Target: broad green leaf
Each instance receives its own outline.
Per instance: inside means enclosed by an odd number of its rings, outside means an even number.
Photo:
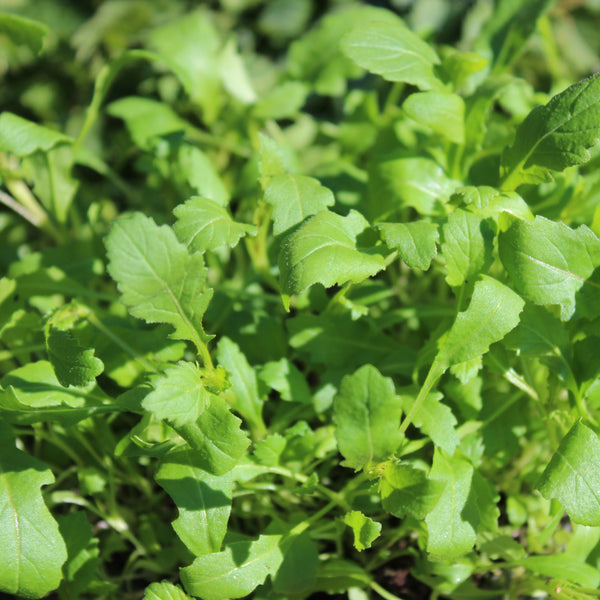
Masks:
[[[449,367],[478,357],[487,352],[490,345],[500,340],[518,324],[520,314],[524,306],[523,300],[509,288],[495,279],[486,276],[476,282],[471,302],[465,311],[459,313],[454,323],[450,329],[439,341],[439,351],[432,368],[443,370]]]
[[[169,20],[166,24],[154,29],[149,36],[149,42],[151,47],[177,75],[189,97],[203,109],[204,117],[209,123],[214,121],[223,102],[222,85],[219,61],[222,43],[219,33],[208,10],[197,10],[178,18]]]
[[[467,209],[477,214],[485,219],[491,217],[498,222],[503,212],[505,212],[519,219],[529,221],[533,220],[534,216],[524,199],[515,192],[502,192],[490,186],[468,186],[463,188],[459,188],[452,196],[452,200],[457,200],[464,204]]]
[[[266,188],[272,176],[277,175],[285,174],[288,167],[284,153],[284,149],[271,138],[259,132],[259,137],[260,147],[258,153],[258,168],[260,176],[259,179],[263,188]]]
[[[426,90],[439,87],[440,83],[433,70],[434,65],[439,64],[440,60],[434,50],[416,34],[408,29],[400,20],[396,22],[382,22],[376,21],[358,26],[342,39],[342,48],[344,53],[362,67],[381,76],[388,81],[397,81],[409,83]]]
[[[224,551],[197,557],[191,565],[181,569],[181,579],[187,592],[195,596],[199,596],[206,600],[225,600],[229,598],[241,598],[248,595],[258,586],[264,583],[268,575],[274,576],[283,561],[283,553],[281,547],[282,535],[261,535],[256,541],[239,541],[228,545]]]
[[[46,345],[49,359],[53,366],[58,380],[65,388],[71,385],[82,387],[94,382],[96,377],[103,372],[104,366],[101,360],[94,355],[94,349],[81,346],[75,337],[69,332],[50,325],[46,333]]]
[[[309,90],[305,84],[295,81],[288,81],[277,85],[270,91],[262,96],[257,102],[252,112],[258,119],[279,119],[295,117],[305,103]]]
[[[83,511],[66,514],[58,518],[59,531],[65,541],[68,556],[67,561],[63,567],[64,578],[61,584],[59,593],[65,594],[69,597],[78,598],[80,594],[90,587],[98,578],[98,568],[101,562],[100,555],[99,540],[94,536],[92,528]]]
[[[55,482],[52,472],[42,463],[16,448],[12,431],[6,423],[0,421],[0,561],[2,565],[0,572],[0,592],[27,598],[41,598],[58,587],[63,575],[61,569],[67,558],[67,551],[56,522],[44,503],[40,487]]]
[[[273,361],[266,363],[259,373],[259,378],[281,395],[282,400],[306,404],[310,404],[312,400],[311,391],[304,375],[288,358],[283,358],[278,361]]]
[[[438,502],[425,518],[428,530],[427,551],[435,555],[451,559],[467,552],[473,547],[476,537],[475,528],[462,516],[470,491],[474,468],[470,462],[458,452],[451,458],[437,447],[434,453],[433,462],[430,474],[430,479],[442,482],[444,487]]]
[[[273,579],[273,587],[275,591],[288,597],[307,592],[313,589],[318,571],[321,565],[319,554],[319,548],[316,542],[312,540],[308,532],[304,532],[286,541],[284,559]]]
[[[4,111],[0,116],[0,152],[8,152],[20,157],[27,156],[37,151],[41,151],[46,152],[58,145],[71,142],[70,138],[58,132],[32,122],[9,112]]]
[[[237,344],[228,338],[222,337],[219,342],[217,348],[217,358],[220,365],[226,369],[232,386],[224,392],[224,397],[233,409],[241,415],[249,424],[253,428],[260,432],[264,433],[264,425],[262,415],[263,401],[259,393],[256,371],[250,365]]]
[[[317,93],[322,95],[341,96],[345,93],[348,80],[359,76],[363,72],[355,63],[344,55],[339,48],[341,38],[353,27],[375,20],[398,20],[391,12],[371,6],[358,5],[342,6],[337,10],[324,16],[317,25],[291,44],[287,57],[287,68],[294,79],[304,81],[312,85]]]
[[[317,282],[329,287],[349,281],[358,283],[382,270],[385,264],[382,256],[357,249],[357,236],[368,227],[368,223],[360,213],[352,211],[346,218],[329,211],[322,211],[303,222],[300,227],[285,237],[279,260],[282,293],[288,295],[296,294]]]
[[[152,382],[154,389],[144,399],[142,403],[143,408],[152,413],[158,420],[166,420],[177,426],[195,422],[211,401],[211,394],[206,388],[200,369],[192,363],[182,361],[164,370],[164,374]]]
[[[600,440],[597,434],[581,422],[576,422],[564,437],[538,482],[537,487],[546,498],[554,498],[561,502],[569,516],[574,522],[590,526],[600,526],[600,473],[597,467],[600,457]]]
[[[285,449],[287,442],[285,438],[279,434],[275,433],[255,442],[253,456],[257,461],[261,465],[275,466],[280,464],[281,455]]]
[[[27,424],[55,420],[66,425],[70,425],[95,414],[115,412],[120,410],[95,383],[86,387],[72,387],[66,388],[59,383],[51,363],[43,361],[29,363],[8,373],[0,381],[4,391],[0,390],[0,415],[12,423]]]
[[[346,593],[349,588],[362,588],[369,585],[371,578],[368,572],[357,564],[347,560],[331,559],[322,562],[320,566],[316,583],[316,589],[323,590],[330,594],[341,594]]]
[[[205,289],[206,269],[202,255],[197,253],[190,255],[186,249],[177,239],[173,230],[166,226],[159,226],[150,218],[139,213],[119,218],[113,225],[105,241],[109,262],[108,271],[117,283],[122,294],[122,302],[129,307],[131,314],[150,323],[168,323],[174,327],[173,338],[192,341],[201,353],[210,337],[203,331],[202,318],[212,295],[212,290]]]
[[[531,302],[542,305],[560,305],[561,320],[568,320],[574,313],[576,306],[576,295],[581,289],[600,263],[600,241],[590,229],[583,225],[574,230],[561,222],[551,221],[538,215],[533,222],[516,221],[506,232],[499,234],[499,255],[518,293]],[[589,282],[595,289],[596,283]]]
[[[180,146],[177,156],[179,171],[195,193],[223,207],[228,205],[230,198],[230,193],[225,186],[214,164],[205,153],[195,146],[185,143]]]
[[[468,211],[456,209],[448,218],[442,229],[443,242],[441,246],[442,253],[445,259],[447,272],[446,279],[447,283],[452,286],[459,286],[481,273],[485,273],[489,268],[493,260],[492,254],[493,250],[494,233],[493,229],[487,221]]]
[[[531,556],[523,558],[515,562],[519,565],[534,573],[555,579],[563,579],[585,587],[596,590],[600,582],[600,574],[598,569],[584,561],[576,560],[564,553],[558,552],[554,554],[539,556]],[[585,598],[587,594],[581,596]]]
[[[192,598],[186,594],[177,586],[167,581],[163,581],[159,583],[153,583],[146,588],[143,600],[192,600]]]
[[[25,45],[29,47],[34,54],[40,54],[43,48],[45,38],[49,30],[44,24],[18,15],[4,13],[0,13],[0,33],[6,36],[17,46]]]
[[[354,373],[343,378],[339,392],[334,401],[333,421],[336,427],[335,433],[339,449],[345,459],[343,465],[357,470],[387,459],[395,452],[401,440],[398,430],[401,413],[401,405],[396,396],[393,381],[389,378],[383,377],[373,365],[365,365]]]
[[[381,523],[374,521],[359,511],[352,511],[344,514],[343,522],[352,529],[354,537],[354,548],[360,552],[371,547],[372,543],[379,537],[382,527]]]
[[[192,448],[197,451],[197,466],[202,469],[214,475],[222,475],[232,469],[239,461],[245,452],[249,444],[247,436],[240,428],[241,420],[232,414],[226,402],[219,397],[212,397],[209,405],[194,424],[185,424],[176,428],[178,432]]]
[[[314,178],[298,175],[281,174],[271,177],[265,190],[264,199],[267,203],[273,206],[274,234],[279,235],[301,222],[307,217],[313,215],[334,205],[335,199],[332,192],[327,188],[323,186]]]
[[[441,401],[443,397],[442,393],[435,392],[427,395],[425,399],[420,405],[412,420],[413,424],[417,427],[434,442],[435,445],[441,447],[447,454],[451,456],[458,445],[460,441],[455,428],[457,421],[449,407]],[[408,412],[416,397],[416,394],[401,394],[400,399],[405,413],[409,413]]]
[[[429,269],[432,259],[437,255],[437,242],[439,238],[438,228],[436,224],[421,220],[409,223],[381,223],[377,225],[383,240],[389,248],[397,250],[401,258],[409,267],[424,270]]]
[[[430,91],[426,92],[413,93],[406,99],[402,106],[403,110],[413,119],[419,123],[430,127],[435,133],[440,134],[452,142],[462,145],[465,137],[465,125],[464,121],[465,107],[463,99],[458,95],[446,92],[437,92]]]
[[[560,171],[570,166],[586,163],[590,157],[589,149],[597,143],[600,138],[600,75],[595,75],[574,85],[554,97],[545,105],[535,108],[521,124],[517,130],[513,145],[506,149],[502,155],[501,169],[502,175],[501,189],[510,190],[523,183],[539,183],[548,179],[550,170]]]
[[[389,461],[384,466],[383,474],[379,484],[379,492],[381,496],[383,508],[398,518],[403,518],[408,514],[417,519],[423,520],[430,511],[435,507],[445,486],[445,482],[427,478],[426,473],[407,464]]]
[[[234,221],[225,208],[216,202],[206,198],[194,197],[175,208],[173,212],[177,219],[173,228],[179,240],[187,246],[190,250],[203,253],[208,250],[212,250],[225,246],[234,247],[242,237],[248,234],[256,235],[256,226]]]
[[[193,554],[197,556],[220,551],[222,542],[226,532],[231,509],[233,482],[232,472],[218,476],[212,475],[197,466],[201,461],[193,450],[183,449],[175,449],[162,458],[155,478],[159,485],[164,488],[171,497],[178,509],[178,517],[172,524],[176,533]]]
[[[252,104],[257,101],[257,95],[242,56],[240,54],[237,47],[236,39],[232,37],[226,43],[219,54],[218,63],[219,71],[223,86],[231,95],[245,105]]]

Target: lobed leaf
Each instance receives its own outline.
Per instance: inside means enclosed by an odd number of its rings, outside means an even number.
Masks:
[[[354,548],[360,552],[371,547],[372,543],[379,537],[382,527],[381,523],[374,521],[359,511],[354,510],[345,514],[343,518],[343,522],[352,529],[354,537]]]
[[[202,318],[212,296],[212,290],[206,289],[206,268],[201,254],[189,254],[186,249],[177,239],[172,229],[165,226],[160,227],[149,217],[138,213],[117,219],[105,241],[109,262],[108,271],[117,283],[122,294],[121,300],[129,308],[132,315],[151,323],[168,323],[174,327],[173,338],[193,341],[200,353],[211,338],[203,331]]]
[[[409,223],[381,223],[377,225],[383,240],[389,248],[397,250],[400,256],[409,267],[424,270],[429,269],[431,262],[437,253],[437,242],[439,238],[438,228],[436,224],[421,220]]]

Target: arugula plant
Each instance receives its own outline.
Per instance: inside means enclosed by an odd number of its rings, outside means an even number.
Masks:
[[[485,19],[483,1],[469,10],[464,38],[452,46],[435,42],[445,23],[434,24],[430,42],[418,34],[419,10],[404,16],[371,6],[342,3],[312,23],[310,2],[265,2],[257,22],[271,53],[251,50],[248,2],[224,2],[220,14],[173,5],[162,16],[133,3],[106,3],[71,34],[80,61],[96,59],[91,103],[61,127],[5,110],[0,116],[1,201],[11,212],[1,213],[3,277],[0,282],[0,592],[18,597],[179,599],[306,598],[322,593],[353,598],[594,598],[600,596],[600,304],[600,212],[597,207],[600,75],[542,94],[518,74],[532,58],[520,53],[529,38],[552,41],[551,1],[499,0]],[[0,28],[8,43],[34,64],[52,31],[26,15],[2,14]],[[135,16],[138,28],[110,46],[106,26]],[[123,73],[142,73],[132,86]],[[104,60],[95,44],[112,50]]]

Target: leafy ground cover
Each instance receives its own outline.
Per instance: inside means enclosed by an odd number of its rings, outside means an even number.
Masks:
[[[0,514],[0,594],[16,598],[185,600],[321,598],[584,599],[600,597],[600,170],[600,88],[597,2],[553,2],[549,0],[395,1],[385,7],[331,0],[230,0],[202,3],[124,0],[73,3],[21,1],[0,15],[1,98],[0,131]]]

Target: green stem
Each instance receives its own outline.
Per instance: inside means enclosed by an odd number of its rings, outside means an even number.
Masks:
[[[370,581],[369,585],[377,594],[386,600],[402,600],[401,598],[384,589],[384,588],[374,581]]]

